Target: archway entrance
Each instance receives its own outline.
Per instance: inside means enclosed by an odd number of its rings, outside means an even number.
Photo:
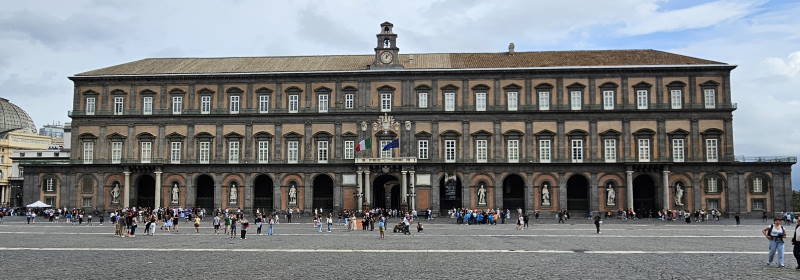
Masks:
[[[148,175],[141,175],[137,178],[136,185],[136,200],[135,207],[142,207],[153,208],[155,204],[155,180],[152,176]]]
[[[198,208],[204,208],[208,210],[214,209],[214,181],[212,177],[208,175],[204,174],[197,177],[196,191],[196,195],[195,206]]]
[[[445,213],[449,209],[458,208],[462,208],[462,185],[460,180],[458,176],[452,175],[447,176],[443,176],[440,180],[440,186],[439,190],[441,211],[440,213]]]
[[[394,175],[384,174],[375,179],[372,186],[372,196],[373,208],[400,209],[401,204],[400,191],[400,185],[399,180]]]
[[[273,200],[274,202],[273,193],[273,182],[271,178],[267,175],[262,174],[262,175],[257,176],[254,182],[254,188],[253,209],[260,209],[261,213],[271,211],[273,208]]]
[[[580,211],[585,212],[589,210],[589,184],[588,180],[585,176],[579,175],[573,175],[568,179],[567,184],[567,209],[570,211]]]
[[[326,211],[329,211],[333,209],[333,181],[329,175],[323,174],[319,174],[313,181],[313,201],[312,208],[316,209],[321,208]]]
[[[515,174],[513,174],[506,177],[503,181],[503,208],[512,210],[516,214],[515,209],[526,209],[525,206],[526,200],[524,199],[525,189],[524,179],[520,176]]]
[[[646,217],[650,215],[656,208],[656,197],[655,183],[649,175],[643,174],[634,178],[633,183],[633,199],[634,209],[639,216]]]

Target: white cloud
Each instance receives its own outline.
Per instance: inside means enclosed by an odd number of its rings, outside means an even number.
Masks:
[[[624,17],[625,21],[626,27],[620,30],[621,33],[627,35],[640,35],[668,31],[674,31],[707,27],[712,26],[727,21],[738,19],[753,12],[756,7],[765,1],[744,1],[720,0],[676,10],[666,11],[660,11],[658,3],[649,3],[649,5],[642,5],[632,13]]]
[[[777,73],[790,77],[795,77],[800,78],[800,51],[796,51],[788,55],[789,56],[785,59],[777,57],[770,57],[766,58],[766,63],[772,66],[772,70]]]

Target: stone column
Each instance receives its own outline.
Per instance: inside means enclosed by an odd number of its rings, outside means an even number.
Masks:
[[[364,196],[366,200],[367,208],[371,208],[372,206],[371,187],[370,172],[371,171],[368,170],[364,171],[364,177],[365,183]]]
[[[130,203],[129,194],[130,196],[130,176],[131,172],[127,171],[123,171],[124,177],[124,184],[123,195],[124,199],[123,202],[123,206],[124,208],[128,208]]]
[[[411,198],[409,202],[410,209],[412,210],[416,210],[415,205],[416,196],[415,191],[415,171],[409,171],[410,181],[409,180],[410,188]]]
[[[406,204],[407,206],[407,187],[408,189],[407,180],[407,171],[403,170],[401,173],[401,199],[402,203],[400,204]]]
[[[162,171],[158,170],[154,172],[155,176],[155,191],[154,208],[160,208],[161,206],[162,178]]]
[[[633,209],[633,171],[631,170],[627,170],[626,173],[626,203],[627,209]]]
[[[358,191],[357,189],[358,194],[358,198],[356,202],[357,204],[357,210],[362,211],[364,195],[363,188],[363,172],[361,171],[357,171],[357,183]]]
[[[664,170],[662,175],[663,179],[663,197],[662,202],[663,200],[663,205],[662,209],[667,211],[670,207],[669,190],[669,179],[670,171],[666,170]]]
[[[597,173],[592,173],[590,177],[589,190],[589,200],[590,198],[589,205],[590,211],[595,212],[599,212],[601,208],[599,201],[599,197],[598,192],[599,190],[598,185],[598,181],[599,177]]]

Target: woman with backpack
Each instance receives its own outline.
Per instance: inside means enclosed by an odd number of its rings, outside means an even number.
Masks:
[[[768,261],[767,266],[771,265],[774,256],[777,252],[779,267],[784,268],[784,239],[786,234],[785,229],[782,225],[782,221],[781,218],[776,218],[773,220],[773,224],[767,227],[762,230],[762,234],[769,240],[769,250]]]

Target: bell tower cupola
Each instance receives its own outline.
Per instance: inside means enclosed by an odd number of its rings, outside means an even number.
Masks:
[[[380,25],[380,31],[377,35],[377,45],[375,49],[375,59],[370,69],[382,69],[403,68],[399,61],[399,49],[396,44],[397,35],[392,32],[393,24],[389,22],[385,22]]]

